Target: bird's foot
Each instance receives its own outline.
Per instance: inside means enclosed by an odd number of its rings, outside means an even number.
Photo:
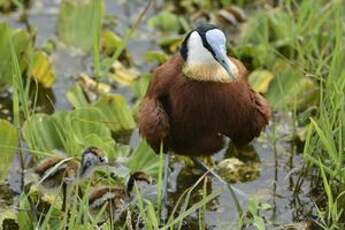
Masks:
[[[237,210],[240,217],[243,215],[243,211],[238,200],[238,199],[232,186],[218,175],[213,169],[209,167],[202,161],[196,157],[194,156],[191,157],[197,167],[210,175],[216,178],[225,185],[226,185],[231,194],[235,204]]]
[[[170,160],[169,154],[165,154],[164,165],[164,172],[163,183],[163,187],[161,201],[161,223],[163,226],[166,222],[168,218],[168,187],[169,169],[169,158]]]

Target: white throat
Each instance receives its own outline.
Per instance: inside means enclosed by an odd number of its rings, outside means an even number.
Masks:
[[[198,32],[194,31],[190,35],[187,46],[188,46],[188,55],[187,60],[183,69],[183,73],[188,77],[196,80],[203,81],[226,82],[230,82],[231,80],[228,74],[224,68],[217,62],[208,49],[203,46],[202,40]],[[229,62],[233,70],[234,69],[237,76],[238,70],[235,64],[229,59]]]

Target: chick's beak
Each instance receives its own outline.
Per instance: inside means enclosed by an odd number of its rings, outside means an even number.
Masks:
[[[215,50],[214,48],[215,58],[220,65],[225,69],[229,76],[231,80],[236,80],[235,74],[234,73],[231,67],[231,65],[229,59],[226,54],[226,52],[219,48],[216,48]]]

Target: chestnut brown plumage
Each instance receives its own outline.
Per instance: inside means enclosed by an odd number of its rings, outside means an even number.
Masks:
[[[253,138],[257,137],[268,123],[271,115],[268,103],[260,94],[251,89],[247,81],[248,73],[244,65],[239,60],[229,57],[229,61],[236,67],[236,81],[209,80],[210,76],[206,79],[198,79],[190,75],[185,70],[188,61],[181,50],[181,54],[177,54],[164,64],[155,70],[146,94],[140,105],[138,117],[139,131],[157,153],[162,141],[165,151],[171,150],[178,154],[197,156],[212,154],[220,150],[223,146],[223,135],[229,137],[235,145],[244,145],[249,143]],[[216,69],[210,70],[216,73]],[[189,34],[186,39],[193,35]]]

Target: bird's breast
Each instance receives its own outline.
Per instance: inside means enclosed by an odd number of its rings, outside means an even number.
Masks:
[[[176,132],[181,132],[180,136],[184,134],[196,136],[201,135],[206,132],[209,133],[215,133],[219,132],[224,122],[224,115],[223,117],[225,107],[232,106],[227,102],[232,95],[228,93],[227,83],[200,82],[193,80],[187,80],[185,81],[177,82],[174,87],[172,87],[169,100],[170,100],[169,113],[172,129]]]

